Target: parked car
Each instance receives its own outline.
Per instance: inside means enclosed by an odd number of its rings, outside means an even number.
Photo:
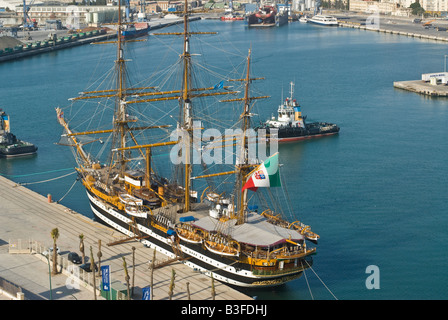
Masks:
[[[83,264],[79,266],[81,269],[87,272],[91,272],[91,263],[89,262],[84,264]],[[95,268],[95,272],[99,271],[98,270],[98,268],[96,264],[94,264]]]
[[[81,264],[82,262],[82,258],[75,252],[69,252],[68,256],[68,260],[75,264]]]

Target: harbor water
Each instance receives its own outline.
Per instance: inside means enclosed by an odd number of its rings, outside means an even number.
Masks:
[[[393,81],[418,80],[422,73],[441,72],[444,67],[446,43],[356,29],[323,27],[295,22],[279,28],[261,29],[248,29],[239,21],[228,23],[215,20],[204,20],[192,23],[207,31],[218,31],[217,39],[231,41],[227,58],[245,54],[252,48],[254,76],[266,78],[260,88],[270,99],[258,102],[258,117],[267,119],[275,113],[282,98],[288,96],[290,80],[295,82],[295,94],[308,121],[323,121],[335,123],[342,129],[337,136],[286,144],[279,146],[282,169],[292,206],[297,213],[297,219],[311,226],[320,236],[313,267],[300,278],[282,286],[260,290],[245,290],[251,295],[263,299],[320,300],[447,299],[448,239],[447,164],[448,154],[448,101],[444,98],[431,98],[393,88]],[[87,45],[0,64],[0,106],[11,116],[11,131],[23,140],[32,142],[39,147],[37,156],[13,159],[0,159],[0,174],[12,180],[21,183],[45,196],[51,193],[52,199],[93,219],[84,190],[74,174],[75,161],[69,148],[57,145],[62,130],[56,119],[55,107],[68,105],[67,99],[75,96],[93,82],[92,74],[106,66],[97,64],[97,56],[110,56],[110,69],[115,51],[100,45]],[[157,53],[161,44],[149,35],[148,41],[127,44],[133,52],[130,58],[139,60],[141,78],[156,68],[161,57]],[[226,60],[216,57],[224,70]],[[370,286],[373,273],[375,269],[375,287]],[[214,59],[213,51],[208,51],[208,60]]]

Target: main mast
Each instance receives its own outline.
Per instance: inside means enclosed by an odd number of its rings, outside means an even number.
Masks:
[[[121,4],[121,0],[118,0],[118,12],[117,57],[116,63],[117,69],[117,85],[116,112],[114,122],[114,127],[118,132],[120,142],[119,143],[120,149],[118,154],[118,158],[120,165],[120,176],[123,177],[126,166],[125,152],[124,148],[126,147],[126,129],[127,125],[126,116],[126,105],[124,96],[125,82],[124,76],[125,72],[125,61],[123,55],[122,30],[122,21]]]
[[[249,93],[250,75],[250,71],[251,49],[249,49],[247,60],[247,68],[245,81],[245,85],[243,109],[243,113],[241,114],[242,122],[242,140],[240,154],[240,163],[237,169],[239,181],[242,182],[239,191],[246,181],[246,177],[249,171],[248,164],[248,150],[247,131],[250,127],[250,121],[249,106],[250,102]],[[240,199],[240,205],[238,219],[239,224],[245,222],[245,213],[247,205],[247,188],[241,192]]]
[[[188,2],[185,0],[184,5],[184,33],[183,62],[183,86],[182,90],[183,112],[183,129],[185,130],[186,136],[184,136],[185,149],[185,158],[184,187],[185,189],[184,212],[188,212],[191,208],[190,199],[191,164],[191,153],[190,155],[192,136],[192,126],[191,103],[189,94],[191,78],[191,57],[189,49],[188,15]]]

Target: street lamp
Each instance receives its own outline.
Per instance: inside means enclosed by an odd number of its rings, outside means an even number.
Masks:
[[[46,257],[48,263],[49,273],[49,277],[50,293],[50,300],[52,300],[52,292],[51,277],[51,271],[49,258],[48,255],[50,254],[48,254],[44,257]]]

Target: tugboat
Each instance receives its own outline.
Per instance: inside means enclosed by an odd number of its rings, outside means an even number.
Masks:
[[[10,132],[10,121],[9,117],[5,112],[0,109],[0,157],[7,157],[7,158],[34,154],[37,152],[37,148],[34,144],[20,140],[15,135]]]
[[[285,100],[278,108],[278,116],[276,120],[274,116],[256,129],[266,129],[266,133],[269,138],[270,129],[278,129],[278,142],[288,142],[301,140],[318,137],[338,134],[340,128],[335,124],[324,122],[305,123],[306,116],[302,116],[300,105],[293,97],[294,91],[294,83],[290,82],[290,97],[285,99]]]

